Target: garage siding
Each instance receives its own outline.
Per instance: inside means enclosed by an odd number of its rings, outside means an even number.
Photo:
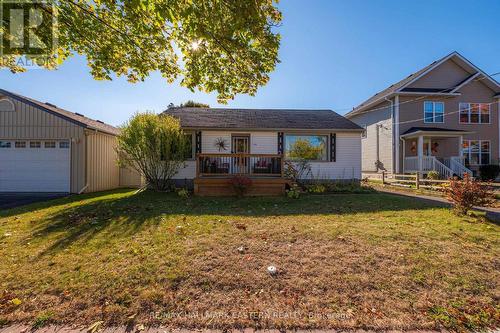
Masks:
[[[21,140],[70,140],[71,144],[71,192],[76,193],[80,191],[85,185],[85,142],[84,129],[80,126],[71,122],[22,102],[9,98],[14,103],[15,111],[0,111],[0,139]]]
[[[115,136],[105,134],[91,131],[87,131],[87,182],[88,186],[84,192],[91,192],[102,191],[117,188],[120,186],[120,170],[117,162],[118,158],[116,150],[117,140]]]

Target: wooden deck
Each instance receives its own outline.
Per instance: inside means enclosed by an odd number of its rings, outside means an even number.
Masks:
[[[236,154],[224,153],[226,154],[197,154],[197,172],[194,181],[194,191],[195,195],[206,196],[231,196],[236,195],[230,180],[235,176],[246,176],[252,180],[252,184],[245,195],[250,196],[263,196],[284,195],[287,182],[289,181],[284,178],[284,160],[283,155],[277,154],[244,154],[240,153]]]
[[[203,178],[199,177],[194,179],[194,194],[201,196],[234,196],[236,194],[230,182],[230,178],[224,177],[217,178],[213,177],[209,178]],[[272,178],[266,177],[260,178],[250,177],[252,180],[252,184],[245,195],[248,196],[277,196],[285,194],[285,188],[289,180],[282,178]]]

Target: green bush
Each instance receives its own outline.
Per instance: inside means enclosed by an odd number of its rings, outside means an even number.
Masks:
[[[326,186],[322,184],[312,184],[306,186],[306,189],[308,193],[324,193],[326,190]]]
[[[300,188],[297,184],[293,184],[290,189],[289,188],[286,192],[287,197],[290,198],[294,199],[298,199],[300,196],[301,189]]]
[[[439,172],[435,171],[429,171],[427,174],[427,179],[434,180],[438,180],[439,178]]]
[[[189,198],[190,193],[189,192],[187,189],[183,188],[177,191],[178,196],[185,199]]]
[[[480,173],[480,178],[485,181],[492,180],[496,179],[500,172],[500,166],[498,165],[491,164],[487,165],[481,165],[479,169]]]
[[[376,191],[371,187],[367,186],[363,186],[360,184],[356,182],[343,183],[341,182],[335,182],[328,184],[327,191],[333,193],[372,193]]]

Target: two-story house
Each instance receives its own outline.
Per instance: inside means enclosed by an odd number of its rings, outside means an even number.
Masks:
[[[444,178],[465,173],[477,173],[481,165],[499,163],[499,130],[500,84],[457,52],[453,52],[373,96],[346,114],[346,117],[365,129],[362,141],[362,171],[366,173],[386,171],[396,173],[427,172],[431,170],[438,171]]]

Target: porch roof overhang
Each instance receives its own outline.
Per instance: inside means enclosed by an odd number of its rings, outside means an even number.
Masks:
[[[475,132],[454,129],[440,128],[415,127],[414,127],[412,127],[399,136],[404,139],[409,138],[415,138],[420,136],[433,137],[457,137],[468,134],[472,134]]]

